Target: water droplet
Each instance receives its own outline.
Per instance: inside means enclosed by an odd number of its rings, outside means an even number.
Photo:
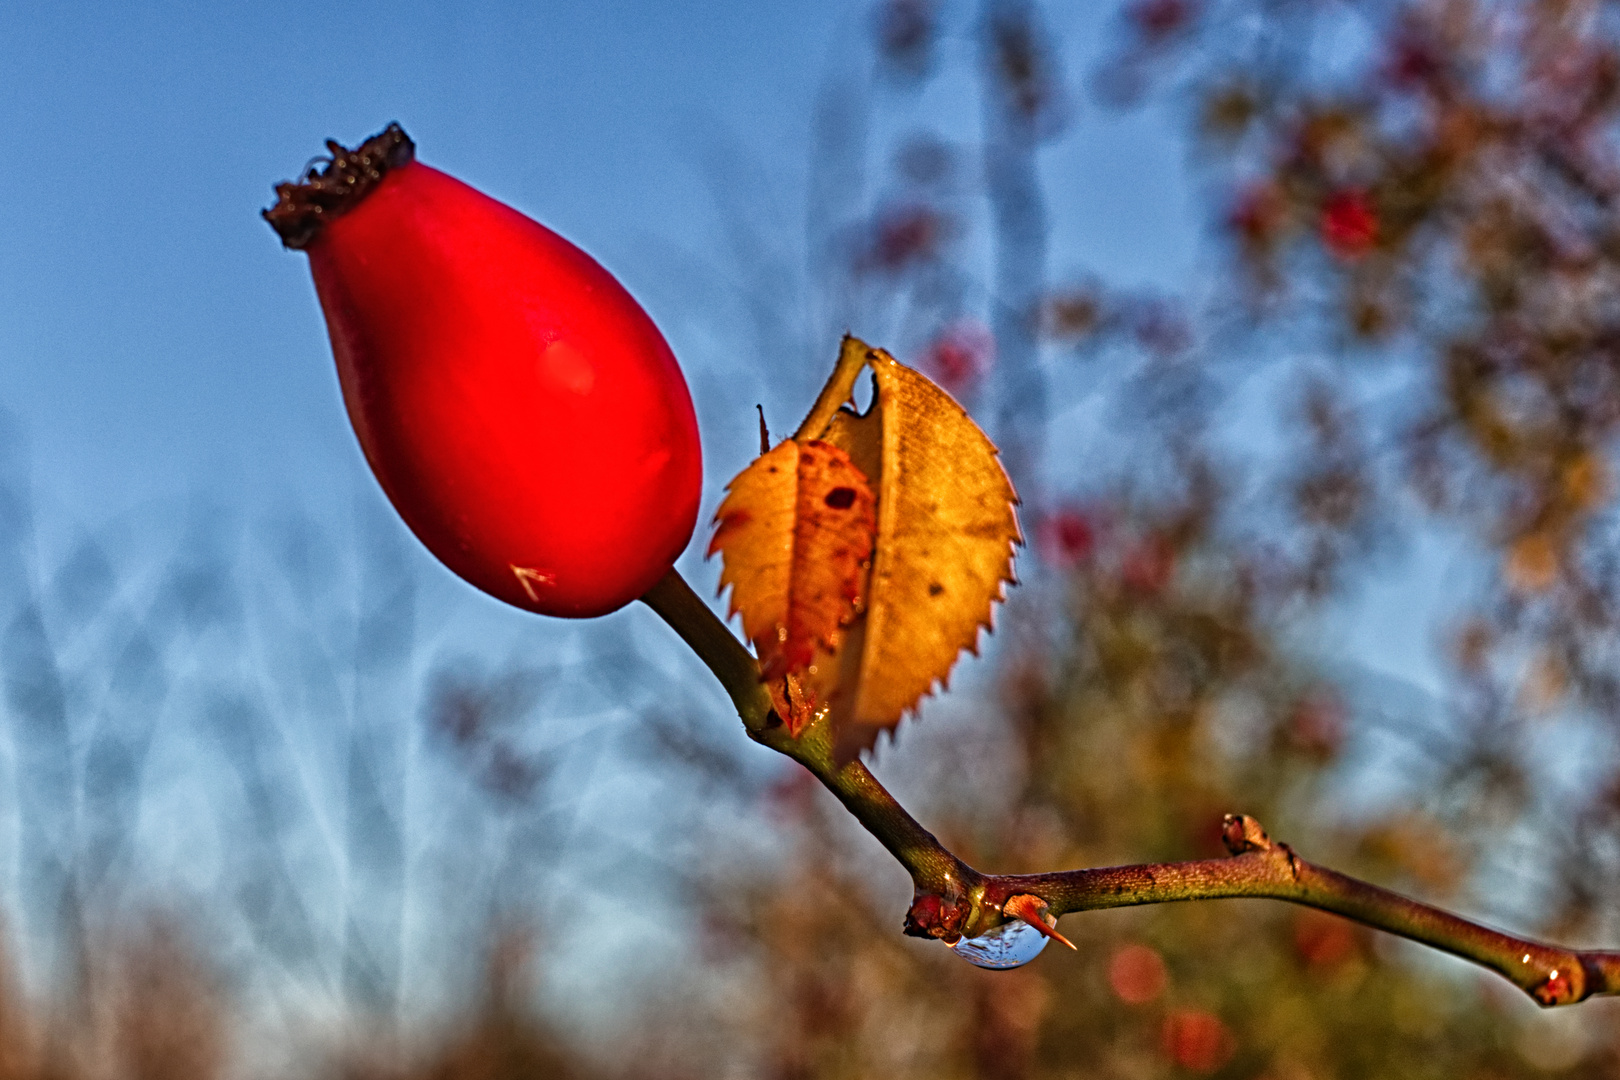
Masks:
[[[1048,938],[1020,919],[1011,919],[972,939],[964,938],[949,946],[962,958],[975,965],[990,969],[1009,969],[1019,967],[1030,962],[1045,948]]]

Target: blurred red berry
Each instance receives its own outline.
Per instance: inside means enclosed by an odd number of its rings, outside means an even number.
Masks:
[[[1158,44],[1185,26],[1193,15],[1193,4],[1188,0],[1138,0],[1128,8],[1127,16],[1149,44]]]
[[[1368,253],[1376,244],[1379,228],[1378,217],[1365,192],[1358,189],[1346,189],[1331,194],[1324,204],[1321,212],[1320,225],[1323,242],[1336,255],[1345,259],[1356,259]]]
[[[1042,519],[1039,535],[1048,558],[1059,565],[1072,566],[1089,558],[1095,549],[1096,537],[1092,523],[1085,513],[1075,508],[1065,508]]]
[[[1298,916],[1294,929],[1294,944],[1299,957],[1312,968],[1330,970],[1336,968],[1358,952],[1358,941],[1354,927],[1344,919],[1326,913],[1307,911]]]
[[[1442,71],[1442,61],[1426,37],[1406,32],[1394,41],[1385,69],[1386,78],[1391,85],[1399,89],[1413,89],[1431,83]]]
[[[929,347],[924,358],[924,367],[928,374],[948,392],[959,398],[969,391],[990,369],[994,362],[996,340],[987,326],[977,320],[965,319],[952,324],[939,335]]]
[[[889,272],[899,272],[914,263],[927,263],[938,254],[949,232],[948,222],[938,211],[926,205],[910,204],[890,208],[880,213],[875,223],[872,244],[862,260],[870,267]]]
[[[1216,1016],[1200,1010],[1179,1010],[1167,1016],[1161,1029],[1161,1039],[1164,1052],[1177,1065],[1194,1072],[1213,1072],[1230,1060],[1236,1049],[1236,1040],[1225,1024]]]
[[[1168,982],[1168,974],[1164,961],[1156,949],[1142,945],[1127,945],[1116,950],[1110,958],[1107,973],[1110,988],[1117,998],[1129,1004],[1144,1004],[1157,998],[1164,990]]]

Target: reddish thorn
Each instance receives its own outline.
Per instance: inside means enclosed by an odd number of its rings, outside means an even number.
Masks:
[[[1224,844],[1234,857],[1248,852],[1269,850],[1273,844],[1257,820],[1242,814],[1227,814],[1223,822],[1222,839]]]
[[[1035,929],[1043,935],[1061,943],[1074,951],[1078,951],[1074,944],[1054,929],[1052,924],[1047,921],[1048,904],[1039,897],[1031,894],[1018,894],[1005,901],[1001,909],[1004,914],[1018,918]]]

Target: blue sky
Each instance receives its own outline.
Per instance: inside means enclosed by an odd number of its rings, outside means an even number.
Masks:
[[[637,237],[654,232],[683,245],[702,243],[705,192],[682,146],[709,129],[747,131],[758,154],[786,153],[807,123],[807,101],[833,20],[785,4],[766,16],[743,4],[434,5],[21,4],[0,13],[0,101],[7,168],[0,172],[0,396],[31,438],[40,486],[86,514],[197,486],[222,493],[295,483],[356,461],[340,418],[323,334],[302,258],[284,253],[257,216],[274,182],[295,173],[329,135],[351,142],[398,118],[422,144],[424,157],[540,217],[614,260],[632,280]]]
[[[818,90],[858,68],[869,0],[817,4],[611,0],[596,3],[88,4],[11,0],[0,8],[0,401],[21,437],[45,527],[40,572],[68,558],[77,529],[92,529],[130,565],[161,567],[193,524],[256,520],[296,506],[343,540],[320,556],[365,578],[377,529],[389,530],[417,593],[418,666],[448,653],[521,658],[572,656],[631,635],[643,646],[636,686],[649,689],[698,671],[645,611],[629,611],[578,629],[509,610],[450,579],[387,513],[346,424],[326,336],[303,256],[284,251],[259,216],[275,182],[294,176],[329,136],[351,144],[398,119],[417,141],[421,158],[530,213],[596,255],[649,307],[683,360],[705,428],[709,508],[754,444],[753,401],[764,401],[778,431],[796,421],[821,373],[774,386],[744,312],[760,271],[733,242],[742,222],[790,264],[803,245],[810,134]],[[1161,117],[1112,115],[1081,103],[1072,136],[1045,153],[1055,215],[1054,274],[1095,270],[1127,284],[1181,285],[1194,267],[1198,228],[1175,134]],[[183,677],[221,681],[266,709],[319,813],[342,805],[341,779],[328,760],[347,723],[366,723],[360,692],[335,713],[293,705],[301,675],[276,648],[307,650],[339,667],[353,657],[356,610],[342,568],[283,615],[292,633],[267,620],[258,651],[234,637],[174,640],[169,657]],[[230,775],[196,728],[197,703],[182,694],[162,713],[142,825],[142,865],[152,876],[203,891],[227,866],[237,808]],[[973,140],[978,108],[959,80],[941,79],[886,111],[900,124],[938,123],[952,139]],[[1078,90],[1099,47],[1105,4],[1050,4],[1071,84]],[[973,65],[968,3],[948,5],[944,64]],[[391,698],[370,707],[402,746],[428,737],[396,719],[418,705]],[[98,645],[80,645],[81,685],[97,693],[106,670]],[[685,706],[726,716],[723,699],[703,679]],[[603,816],[655,820],[660,808],[627,804],[621,791]],[[6,858],[11,812],[0,799],[0,863]],[[128,631],[115,609],[103,629],[115,646]],[[304,834],[314,851],[332,841],[318,821]],[[310,895],[331,900],[328,879],[313,875]],[[424,780],[422,821],[440,813]],[[577,785],[602,787],[591,766]],[[0,738],[0,792],[9,778]]]
[[[329,135],[351,143],[398,118],[430,162],[526,210],[596,254],[648,303],[692,373],[714,346],[683,339],[694,293],[672,288],[670,251],[723,264],[717,189],[731,182],[791,244],[802,230],[806,148],[816,90],[864,28],[868,4],[598,2],[413,4],[18,3],[0,13],[0,400],[26,434],[41,500],[89,523],[137,506],[201,491],[230,502],[353,488],[360,460],[341,416],[327,344],[302,257],[284,252],[257,216],[275,181],[294,175]],[[1186,196],[1169,134],[1151,122],[1082,110],[1080,132],[1048,158],[1062,185],[1056,271],[1082,264],[1129,277],[1175,279],[1189,265]],[[1097,47],[1100,4],[1053,5],[1069,71],[1078,82]],[[973,127],[973,104],[944,95],[923,104]],[[966,11],[953,11],[956,51],[966,51]],[[737,177],[714,162],[735,160]]]

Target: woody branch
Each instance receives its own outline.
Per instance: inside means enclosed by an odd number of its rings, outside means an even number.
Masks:
[[[752,739],[797,761],[815,775],[912,876],[915,892],[904,932],[951,942],[980,934],[1025,912],[1036,929],[1049,933],[1035,912],[1043,909],[1053,918],[1067,913],[1169,902],[1231,898],[1270,898],[1324,910],[1453,954],[1499,973],[1544,1006],[1569,1005],[1595,995],[1620,993],[1620,952],[1571,949],[1510,935],[1304,860],[1287,845],[1272,841],[1254,818],[1228,814],[1222,833],[1231,858],[1086,869],[1027,875],[988,875],[969,867],[912,817],[858,759],[840,764],[834,752],[833,735],[823,719],[791,737],[773,708],[754,657],[673,569],[642,599],[667,621],[719,679]]]

